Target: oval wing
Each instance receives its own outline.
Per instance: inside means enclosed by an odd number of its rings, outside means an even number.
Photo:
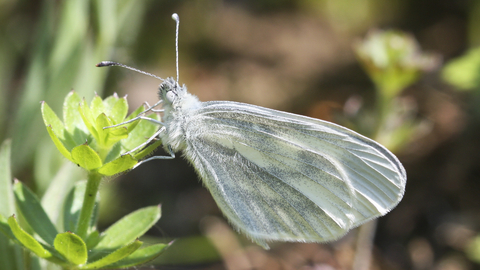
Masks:
[[[321,242],[337,239],[350,229],[376,217],[384,215],[397,205],[403,196],[406,182],[405,169],[394,155],[378,143],[341,126],[325,121],[242,103],[230,102],[205,102],[202,107],[186,118],[185,132],[187,147],[184,152],[187,159],[192,163],[222,211],[234,226],[261,245],[266,246],[266,240]]]

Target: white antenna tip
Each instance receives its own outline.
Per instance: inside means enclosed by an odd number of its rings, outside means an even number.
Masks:
[[[179,21],[179,17],[177,13],[173,13],[175,14],[172,14],[172,19],[178,22]]]

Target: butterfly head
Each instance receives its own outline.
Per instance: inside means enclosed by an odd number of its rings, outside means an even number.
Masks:
[[[160,84],[159,89],[159,98],[163,100],[164,107],[170,107],[175,108],[179,106],[188,94],[187,95],[187,90],[185,85],[181,86],[172,78],[167,78]]]

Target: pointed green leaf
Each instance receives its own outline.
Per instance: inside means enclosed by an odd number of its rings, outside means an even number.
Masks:
[[[12,240],[16,240],[16,238],[11,229],[6,218],[2,215],[0,215],[0,231],[6,236],[10,239]],[[2,255],[2,253],[0,253],[0,258]]]
[[[150,261],[154,259],[160,255],[169,245],[165,244],[156,244],[140,249],[136,250],[134,253],[123,259],[115,263],[107,266],[109,268],[114,269],[119,268],[123,269],[124,268],[140,265]]]
[[[59,141],[64,148],[68,150],[72,148],[77,145],[72,137],[66,130],[62,122],[45,102],[42,102],[42,107],[41,105],[43,119],[46,126],[49,134],[52,139],[59,150],[64,154],[63,150],[61,150],[62,146],[60,146]],[[50,126],[50,131],[49,129]]]
[[[126,116],[128,112],[128,104],[126,100],[126,98],[120,98],[115,94],[111,96],[110,96],[104,100],[106,111],[107,116],[109,117],[114,124],[117,124],[122,122]]]
[[[75,162],[72,158],[70,152],[59,139],[53,131],[52,127],[51,126],[47,126],[47,132],[49,133],[50,137],[55,145],[56,147],[62,155],[68,159],[73,162]]]
[[[48,251],[36,240],[29,234],[24,231],[18,224],[15,218],[15,216],[11,216],[8,220],[8,225],[9,223],[10,228],[18,241],[21,243],[28,249],[34,253],[38,256],[42,258],[48,259],[48,258],[52,257],[52,254]]]
[[[78,179],[78,171],[80,171],[77,166],[70,162],[65,162],[57,173],[54,177],[43,196],[41,200],[41,203],[45,211],[52,222],[57,225],[57,228],[59,228],[58,224],[64,223],[59,221],[64,207],[64,203],[65,199],[72,188],[73,188],[75,179]]]
[[[142,242],[138,240],[135,241],[125,246],[118,249],[106,256],[94,262],[88,264],[82,267],[79,267],[79,269],[99,269],[104,268],[125,258],[136,251],[142,244]]]
[[[141,106],[138,108],[128,116],[128,117],[124,120],[127,121],[132,119],[145,110],[144,106]],[[128,129],[129,133],[138,125],[139,121],[135,121],[133,122],[126,125],[126,126]]]
[[[110,131],[108,129],[104,129],[104,127],[111,126],[112,124],[108,118],[104,113],[100,113],[96,119],[95,123],[95,127],[98,133],[98,137],[97,139],[100,145],[107,148],[109,147],[108,143],[108,139]]]
[[[88,235],[87,240],[86,238],[86,243],[87,247],[89,250],[92,249],[99,243],[100,239],[100,235],[99,231],[96,230],[94,231]]]
[[[90,108],[85,100],[86,99],[83,99],[78,108],[79,111],[83,121],[88,130],[92,135],[92,136],[98,140],[99,135],[95,127],[95,118],[97,117],[94,117]]]
[[[114,249],[124,245],[143,235],[146,232],[159,220],[161,214],[159,206],[152,206],[140,209],[124,217],[111,226],[102,234],[102,238],[96,247],[95,250],[110,249]]]
[[[119,99],[118,95],[115,92],[113,95],[109,96],[103,100],[104,105],[105,109],[105,113],[110,116],[114,106]]]
[[[105,147],[110,147],[114,144],[118,142],[119,140],[124,139],[128,137],[128,131],[126,127],[120,127],[104,129],[107,127],[113,125],[113,124],[105,114],[100,114],[97,118],[96,123],[96,127],[99,134],[100,139]]]
[[[72,133],[74,129],[75,126],[80,124],[81,122],[83,125],[83,121],[78,111],[78,107],[82,101],[81,97],[73,90],[69,92],[65,98],[63,105],[63,117],[65,128],[68,132]]]
[[[78,236],[70,232],[66,232],[57,235],[54,241],[54,247],[66,260],[75,265],[78,265],[86,263],[88,254],[87,253],[87,248],[85,242]]]
[[[128,116],[125,120],[126,121],[130,120],[138,116],[141,112],[145,111],[145,107],[142,105],[140,106],[136,109],[129,115]]]
[[[97,118],[98,116],[99,115],[106,112],[106,109],[102,99],[97,95],[93,98],[90,107],[92,114],[93,118]]]
[[[133,168],[133,167],[139,162],[130,155],[126,155],[118,158],[104,165],[103,167],[99,168],[98,172],[101,174],[109,176],[114,175]]]
[[[115,142],[120,141],[118,140],[124,139],[128,137],[128,129],[125,127],[118,127],[116,128],[106,129],[109,130],[112,138],[114,138]]]
[[[16,258],[20,257],[23,252],[21,247],[19,245],[15,245],[11,240],[17,241],[10,228],[5,217],[15,214],[14,196],[12,188],[12,179],[10,166],[11,140],[5,140],[0,149],[0,231],[3,233],[0,233],[0,261],[2,266],[6,269],[21,269],[21,264],[17,265]]]
[[[65,129],[63,123],[48,105],[46,102],[42,102],[41,105],[41,110],[43,119],[46,126],[50,125],[53,131],[59,138],[59,139],[64,140],[64,133]]]
[[[134,148],[144,142],[158,131],[159,126],[155,124],[145,120],[134,121],[139,122],[135,128],[130,132],[128,138],[122,141],[122,145],[123,145],[125,149],[129,150]],[[155,114],[150,114],[149,117],[156,120],[159,120],[159,117]]]
[[[17,181],[14,184],[14,191],[16,204],[26,221],[36,234],[42,238],[47,244],[53,245],[54,238],[58,232],[53,224],[50,220],[42,207],[40,202],[36,195],[32,192],[24,185],[21,182]]]
[[[46,250],[50,247],[44,246],[36,240],[36,239],[21,228],[15,218],[15,216],[11,216],[8,220],[8,224],[17,241],[26,248],[37,255],[38,257],[43,258],[56,264],[61,265],[65,265],[65,262],[61,256],[57,254],[55,250]]]
[[[78,94],[74,91],[71,91],[67,96],[64,101],[63,108],[63,116],[65,128],[71,135],[74,141],[75,141],[75,145],[79,145],[85,142],[88,136],[89,132],[85,124],[79,111],[79,107],[82,100]]]
[[[117,124],[124,120],[127,115],[128,111],[128,103],[126,99],[127,98],[119,98],[112,109],[112,110],[109,115],[115,123]]]
[[[80,167],[84,168],[88,170],[93,170],[98,168],[102,166],[102,162],[101,159],[97,153],[89,146],[85,144],[83,144],[72,149],[71,155],[72,155],[73,162],[80,166]]]

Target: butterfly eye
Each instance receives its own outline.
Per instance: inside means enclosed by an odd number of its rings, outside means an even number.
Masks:
[[[176,94],[172,91],[168,91],[166,94],[166,98],[171,104],[176,98]]]

